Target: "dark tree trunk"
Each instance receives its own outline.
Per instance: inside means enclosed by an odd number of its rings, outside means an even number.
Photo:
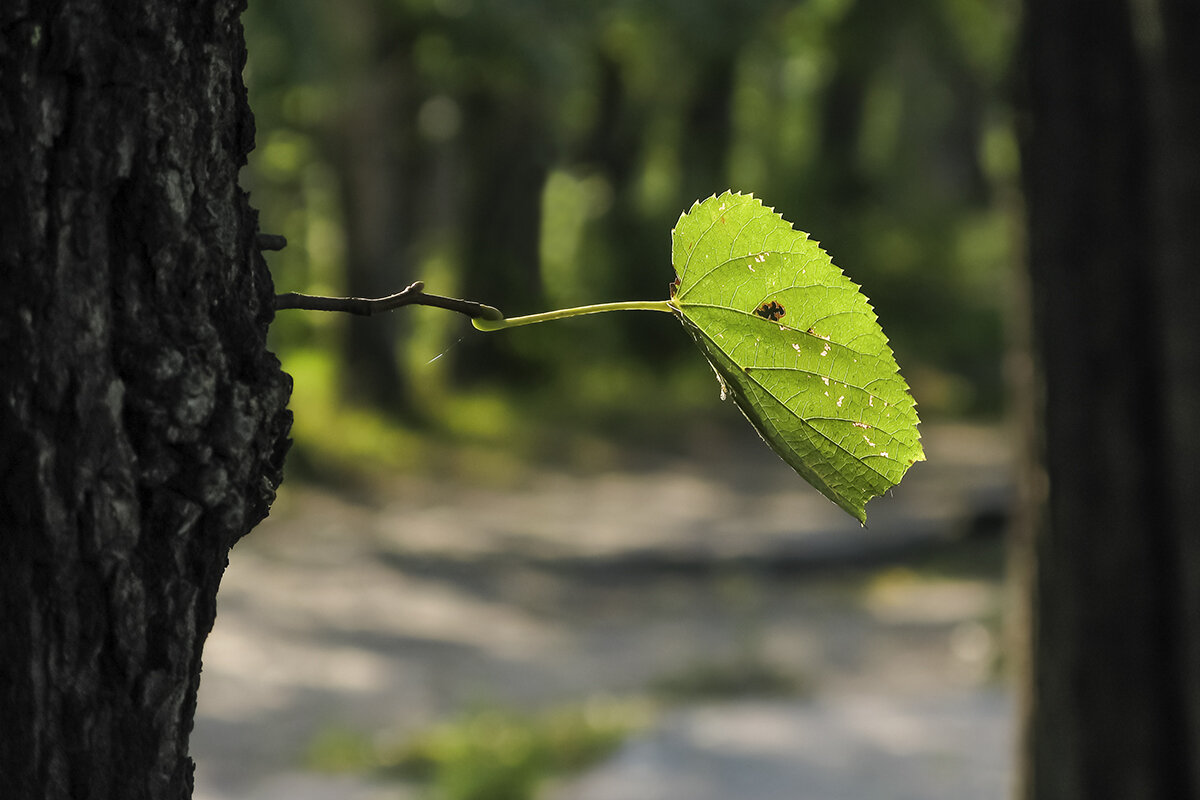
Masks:
[[[674,275],[669,264],[646,265],[647,254],[661,253],[663,233],[676,218],[649,220],[638,202],[640,167],[645,157],[646,141],[650,122],[647,110],[633,91],[619,61],[599,47],[595,55],[598,84],[595,92],[598,106],[594,125],[573,159],[607,180],[611,191],[611,207],[587,225],[579,253],[578,273],[586,278],[587,297],[620,299],[666,296],[664,287]],[[622,351],[647,361],[658,363],[693,345],[663,326],[656,315],[627,315],[620,326],[612,326],[607,335],[622,342]],[[713,192],[710,172],[703,180]],[[612,265],[606,269],[589,269],[598,264]],[[681,193],[680,208],[686,202]],[[698,195],[685,200],[703,199]],[[720,158],[711,159],[719,166]]]
[[[1031,589],[1029,666],[1025,675],[1025,729],[1021,796],[1033,800],[1082,800],[1099,797],[1186,800],[1200,798],[1200,436],[1200,28],[1200,5],[1191,0],[1072,2],[1068,0],[1030,0],[1025,4],[1023,165],[1029,215],[1029,250],[1035,347],[1043,382],[1045,493],[1021,554]]]
[[[734,40],[726,47],[712,53],[700,62],[693,95],[684,112],[684,134],[679,146],[682,169],[682,193],[688,203],[721,193],[727,189],[728,177],[727,161],[733,138],[733,107],[738,40]]]
[[[476,92],[462,99],[464,130],[462,145],[467,155],[467,178],[462,293],[496,306],[511,317],[544,309],[540,264],[541,208],[542,194],[549,168],[549,150],[545,115],[537,97],[499,97]],[[528,375],[533,364],[518,351],[514,337],[497,337],[482,347],[463,348],[456,354],[455,369],[458,376],[469,379],[488,378],[498,375]]]
[[[905,11],[914,8],[911,4],[895,3],[888,0],[856,0],[832,33],[832,50],[839,54],[822,96],[819,130],[821,159],[815,166],[812,178],[822,189],[815,195],[824,201],[820,204],[829,210],[860,206],[869,187],[858,154],[858,144],[861,136],[866,98],[872,75],[895,45],[897,31],[905,21]],[[811,223],[827,231],[840,220],[836,218]]]
[[[354,48],[354,55],[343,54],[342,60],[351,66],[351,77],[342,79],[342,108],[338,120],[324,131],[322,147],[337,168],[345,241],[345,293],[351,296],[380,297],[400,291],[410,282],[419,207],[411,193],[417,157],[410,123],[415,118],[418,92],[411,56],[416,25],[396,20],[385,0],[345,0],[330,8],[328,22],[338,28],[336,38]],[[345,319],[339,376],[343,396],[355,404],[373,407],[399,419],[413,416],[412,398],[401,372],[396,345],[407,315],[387,314],[368,319],[352,316]]]
[[[267,513],[279,480],[288,424],[289,381],[264,345],[273,300],[270,277],[255,247],[255,216],[236,180],[254,135],[240,74],[245,54],[236,0],[193,2],[154,0],[67,0],[58,4],[12,0],[0,6],[0,486],[0,794],[6,800],[73,798],[185,798],[191,795],[192,765],[186,751],[194,714],[202,644],[213,623],[216,593],[229,548]]]
[[[505,311],[517,304],[540,309],[542,296],[539,256],[541,197],[549,167],[546,122],[539,98],[473,96],[466,99],[467,138],[472,184],[467,217],[470,233],[465,271],[470,284],[467,290],[481,297],[495,297]]]
[[[399,291],[411,282],[409,260],[413,246],[413,210],[406,207],[401,186],[406,185],[404,144],[396,133],[402,129],[403,88],[395,85],[408,77],[394,78],[392,69],[380,69],[384,74],[369,79],[333,134],[341,181],[346,247],[346,293],[351,296],[382,297]],[[346,319],[341,369],[343,392],[350,400],[402,417],[410,415],[410,398],[402,380],[397,356],[397,339],[402,316],[389,314],[371,318],[353,317]]]

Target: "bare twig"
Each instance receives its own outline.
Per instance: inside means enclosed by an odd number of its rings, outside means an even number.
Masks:
[[[295,309],[342,312],[362,316],[368,316],[408,305],[423,305],[437,307],[457,312],[472,318],[480,318],[488,320],[501,320],[505,318],[497,308],[476,302],[423,293],[424,283],[418,280],[398,293],[380,298],[348,298],[307,295],[293,292],[275,295],[275,310]]]
[[[274,234],[258,233],[256,236],[256,245],[260,251],[279,251],[284,249],[288,243],[286,239],[283,235]]]

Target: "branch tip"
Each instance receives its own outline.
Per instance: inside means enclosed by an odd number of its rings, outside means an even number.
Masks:
[[[258,233],[256,236],[256,245],[260,251],[279,251],[284,249],[287,245],[287,241],[284,236],[276,234]]]

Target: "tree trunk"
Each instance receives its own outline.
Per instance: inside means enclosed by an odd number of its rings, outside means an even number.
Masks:
[[[404,117],[399,111],[405,100],[392,70],[377,69],[385,74],[367,78],[332,136],[340,175],[345,237],[345,291],[349,296],[382,297],[399,291],[411,282],[411,260],[413,247],[413,214],[403,198],[405,144],[398,139]],[[360,405],[371,406],[399,418],[411,416],[411,399],[402,379],[397,351],[397,339],[402,317],[390,314],[372,318],[350,317],[343,321],[345,336],[340,355],[343,362],[339,371],[344,397]]]
[[[461,98],[464,123],[463,148],[467,155],[468,185],[466,196],[462,291],[513,316],[544,308],[540,266],[541,204],[542,194],[549,168],[546,119],[538,96],[495,96],[476,91]],[[499,337],[482,347],[463,348],[456,353],[455,372],[461,378],[475,380],[499,375],[528,377],[535,366],[521,354],[513,337]]]
[[[410,123],[416,114],[416,77],[411,55],[416,26],[395,19],[394,8],[379,0],[342,1],[330,10],[339,41],[353,43],[354,55],[342,54],[342,61],[351,65],[350,76],[340,80],[341,110],[334,124],[325,127],[322,146],[337,169],[345,244],[345,293],[351,296],[382,297],[399,291],[411,282],[417,229],[415,217],[420,206],[410,191],[417,162]],[[412,396],[401,372],[396,343],[405,327],[406,315],[388,314],[370,318],[351,316],[341,321],[344,333],[340,354],[339,381],[343,398],[361,406],[372,407],[398,419],[413,418]]]
[[[56,4],[11,0],[0,7],[0,527],[0,796],[8,800],[73,798],[185,798],[191,795],[192,765],[186,753],[195,707],[202,644],[214,620],[215,596],[230,546],[266,515],[279,479],[290,416],[285,409],[291,383],[264,345],[274,289],[255,244],[256,220],[236,179],[254,136],[240,73],[245,54],[237,0],[190,2],[155,0],[68,0]]]
[[[1024,677],[1025,725],[1020,796],[1034,800],[1081,800],[1099,797],[1192,800],[1200,797],[1200,469],[1200,314],[1200,80],[1200,6],[1189,0],[1158,2],[1031,0],[1025,4],[1023,165],[1029,216],[1029,250],[1035,348],[1043,383],[1044,461],[1047,490],[1020,554],[1030,583],[1030,661]]]
[[[727,163],[733,138],[733,107],[739,38],[699,60],[694,92],[684,112],[684,135],[679,143],[682,172],[682,197],[702,199],[725,191],[729,182]]]

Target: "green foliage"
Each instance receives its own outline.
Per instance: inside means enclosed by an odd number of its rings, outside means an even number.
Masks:
[[[648,724],[651,709],[645,702],[600,701],[534,714],[492,709],[473,712],[434,727],[397,747],[380,747],[361,734],[334,729],[317,738],[310,749],[309,764],[325,771],[377,771],[430,784],[437,800],[530,800],[547,777],[580,771],[605,757],[631,732]]]
[[[293,393],[289,403],[294,415],[292,435],[302,445],[288,462],[289,475],[297,469],[311,477],[327,478],[344,473],[352,474],[358,465],[365,463],[397,470],[416,468],[423,464],[419,437],[369,410],[348,405],[336,390],[341,383],[337,362],[326,352],[316,348],[296,348],[285,355],[284,367],[293,377]]]
[[[267,231],[288,236],[288,249],[268,257],[279,287],[323,294],[384,293],[420,277],[443,291],[483,297],[502,308],[574,305],[589,297],[649,297],[661,292],[661,272],[640,268],[684,203],[727,185],[752,186],[838,247],[838,256],[870,290],[922,402],[922,414],[994,413],[1000,408],[1003,334],[1000,318],[1010,269],[1016,164],[1011,115],[1004,102],[1016,5],[1009,0],[738,2],[715,0],[547,4],[525,0],[352,0],[338,5],[299,0],[255,0],[244,15],[249,41],[247,76],[260,137],[245,176]],[[687,345],[652,319],[592,327],[585,358],[567,337],[514,336],[456,348],[419,377],[407,368],[422,421],[437,414],[442,396],[426,390],[431,381],[460,396],[485,382],[523,404],[531,371],[553,396],[551,381],[603,384],[676,358]],[[423,364],[455,343],[462,328],[434,314],[402,320],[409,328],[396,337],[396,361]],[[313,314],[282,318],[273,332],[276,349],[337,348],[348,326]],[[346,383],[341,390],[360,406],[371,403]],[[682,395],[658,398],[659,407],[690,399]],[[596,420],[577,412],[574,425],[586,428]],[[371,274],[369,288],[351,278]]]
[[[888,343],[867,300],[817,244],[750,195],[725,193],[697,204],[681,216],[673,232],[673,261],[678,277],[671,302],[687,330],[709,360],[723,387],[772,449],[813,486],[863,523],[866,502],[897,484],[912,463],[924,459],[917,429],[916,406],[901,376]]]

